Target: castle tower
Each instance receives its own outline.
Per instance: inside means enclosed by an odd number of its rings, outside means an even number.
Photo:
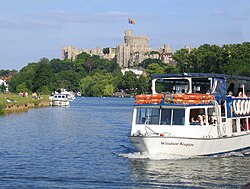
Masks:
[[[65,59],[75,60],[75,59],[77,55],[77,51],[75,47],[71,46],[65,46],[64,48],[63,46],[62,53],[62,57],[63,61]]]
[[[117,62],[120,66],[121,67],[127,68],[127,67],[136,65],[136,64],[140,63],[139,59],[140,60],[144,59],[140,57],[145,54],[145,53],[151,51],[151,49],[149,46],[149,38],[146,36],[133,36],[132,31],[133,30],[125,30],[124,35],[125,33],[124,39],[124,43],[118,46],[117,49]]]

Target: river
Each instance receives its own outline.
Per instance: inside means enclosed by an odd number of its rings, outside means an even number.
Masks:
[[[97,188],[238,188],[250,181],[250,152],[238,153],[233,153],[223,157],[213,157],[191,158],[171,157],[167,158],[159,157],[147,157],[135,152],[127,136],[129,135],[134,100],[129,98],[83,98],[79,97],[74,100],[69,107],[51,107],[32,109],[24,113],[12,114],[0,116],[0,188]]]

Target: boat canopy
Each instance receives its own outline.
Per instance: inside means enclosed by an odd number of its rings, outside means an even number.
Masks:
[[[244,93],[245,92],[250,92],[250,77],[238,76],[233,76],[222,74],[200,73],[181,73],[177,74],[155,74],[151,75],[152,81],[152,90],[153,94],[165,92],[173,94],[180,93],[193,93],[210,94],[222,96],[226,96],[230,92],[236,96],[240,91]]]

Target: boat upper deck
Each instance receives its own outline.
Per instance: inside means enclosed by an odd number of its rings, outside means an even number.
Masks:
[[[183,73],[181,74],[169,74],[153,75],[151,76],[152,80],[152,94],[164,93],[173,94],[207,94],[221,96],[225,96],[229,94],[233,96],[238,96],[239,93],[245,94],[246,96],[250,96],[250,77],[236,76],[232,76],[221,74],[199,73]]]

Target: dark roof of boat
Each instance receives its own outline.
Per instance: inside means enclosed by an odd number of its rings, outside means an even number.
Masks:
[[[201,78],[216,78],[227,79],[242,80],[246,80],[250,81],[250,77],[240,76],[234,76],[222,74],[205,73],[178,73],[174,74],[152,74],[151,77],[153,79],[167,78],[178,77],[184,77]]]

